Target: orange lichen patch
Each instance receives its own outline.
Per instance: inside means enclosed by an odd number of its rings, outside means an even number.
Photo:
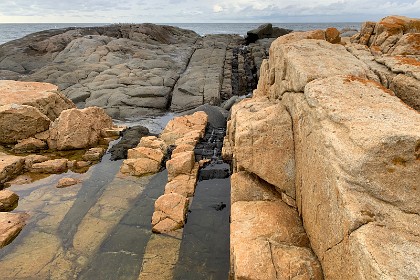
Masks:
[[[388,94],[392,96],[395,96],[395,93],[389,89],[385,87],[379,83],[375,81],[361,78],[356,76],[348,75],[344,81],[348,83],[353,82],[358,82],[364,85],[372,85]]]
[[[407,40],[410,44],[413,49],[417,51],[420,51],[420,33],[410,33],[412,34],[407,34]]]
[[[420,61],[417,60],[413,58],[409,57],[399,56],[395,56],[395,59],[401,64],[406,64],[414,66],[420,67]]]
[[[325,30],[325,35],[326,41],[331,42],[329,43],[337,44],[341,42],[340,33],[336,28],[330,27]]]

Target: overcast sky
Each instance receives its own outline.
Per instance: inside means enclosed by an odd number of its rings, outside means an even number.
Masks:
[[[384,16],[394,14],[415,17],[420,17],[420,0],[306,0],[190,0],[0,0],[0,22],[22,22],[27,23],[31,22],[50,23],[116,23],[121,22],[140,23],[144,22],[161,23],[217,22],[333,22],[377,20]]]

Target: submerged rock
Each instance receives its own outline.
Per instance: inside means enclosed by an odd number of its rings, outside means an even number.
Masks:
[[[4,154],[5,153],[0,153],[0,185],[1,187],[4,183],[13,179],[17,176],[24,170],[25,162],[25,158],[23,157],[16,156]]]
[[[19,198],[19,196],[15,193],[11,191],[6,189],[7,190],[0,190],[0,212],[7,212],[13,210],[17,206]]]
[[[25,213],[4,213],[0,212],[0,249],[7,245],[15,239],[22,229],[26,225],[26,221],[29,217],[29,215]]]

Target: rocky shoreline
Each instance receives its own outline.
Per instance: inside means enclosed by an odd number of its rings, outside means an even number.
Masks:
[[[203,193],[195,200],[196,187],[205,188],[213,184],[224,194],[231,181],[230,203],[221,202],[212,206],[216,212],[229,206],[230,224],[230,279],[278,279],[300,277],[307,279],[410,279],[420,274],[419,208],[420,84],[420,20],[390,15],[377,23],[365,22],[359,32],[332,28],[302,32],[278,29],[267,24],[248,32],[246,39],[236,35],[210,35],[202,37],[191,31],[168,26],[148,24],[63,29],[38,32],[0,46],[0,188],[23,186],[22,210],[17,193],[8,189],[0,190],[0,249],[12,242],[28,222],[37,230],[24,233],[19,244],[8,249],[3,262],[0,253],[0,268],[15,280],[35,275],[40,279],[52,274],[58,264],[64,264],[59,271],[69,279],[102,275],[111,268],[99,271],[94,265],[105,261],[116,262],[112,254],[131,258],[124,273],[134,273],[142,279],[154,278],[154,272],[161,271],[164,278],[185,277],[189,251],[182,242],[191,242],[191,229],[201,223],[197,215],[188,229],[188,212],[192,209],[215,219],[201,204]],[[158,115],[169,111],[174,112],[174,117],[159,134],[151,133],[147,127],[115,126],[114,120]],[[50,238],[55,246],[32,270],[24,271],[25,262],[13,257]],[[112,233],[120,230],[135,232],[142,245],[118,249]],[[65,194],[72,199],[48,196],[48,185],[56,186],[55,195]],[[54,182],[31,189],[41,177]],[[209,243],[205,250],[219,250],[223,259],[224,249]],[[60,209],[57,213],[49,212],[48,199]],[[197,269],[197,277],[210,277]],[[214,232],[211,243],[222,237]],[[136,235],[116,235],[134,240]],[[36,204],[39,196],[46,206]],[[45,230],[44,216],[50,217]],[[50,174],[66,174],[49,179]],[[87,202],[82,196],[94,198]],[[138,215],[138,223],[131,216]]]

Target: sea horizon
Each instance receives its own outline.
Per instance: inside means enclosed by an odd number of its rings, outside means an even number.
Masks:
[[[95,22],[89,23],[73,23],[0,23],[0,44],[21,38],[29,34],[45,30],[66,28],[71,27],[84,27],[103,26],[115,24],[142,24],[140,23],[99,23]],[[154,24],[175,26],[180,28],[192,30],[202,36],[212,34],[238,34],[242,36],[246,36],[246,32],[268,22],[251,22],[233,23],[229,22],[221,23],[152,23]],[[362,22],[291,22],[287,23],[279,22],[270,23],[274,26],[298,31],[299,30],[304,31],[316,29],[325,29],[329,27],[334,27],[340,30],[344,28],[356,29],[359,30]]]

